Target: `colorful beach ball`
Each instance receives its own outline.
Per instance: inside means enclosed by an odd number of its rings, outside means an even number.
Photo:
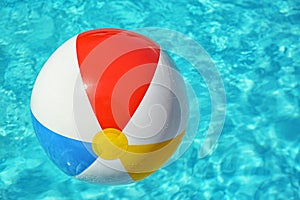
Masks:
[[[102,184],[125,184],[138,181],[148,176],[163,166],[173,154],[181,142],[187,128],[188,108],[187,96],[184,82],[169,56],[155,42],[144,36],[130,31],[115,29],[99,29],[82,33],[70,39],[57,49],[44,65],[37,78],[31,95],[31,110],[34,129],[41,145],[50,159],[64,172],[69,175],[85,181]]]

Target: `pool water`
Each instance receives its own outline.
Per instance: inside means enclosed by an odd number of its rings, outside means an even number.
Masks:
[[[2,0],[0,4],[0,114],[0,199],[160,199],[168,200],[200,199],[300,199],[300,39],[300,4],[294,0],[281,1],[275,0],[249,1],[205,0],[165,1],[161,0],[89,1],[79,0],[74,3],[70,1],[32,1]],[[132,30],[144,27],[159,27],[177,31],[192,38],[204,47],[214,61],[224,83],[226,94],[226,119],[222,134],[212,154],[202,159],[199,155],[201,142],[207,130],[211,112],[209,95],[201,77],[195,78],[187,69],[189,65],[174,56],[181,69],[186,70],[185,78],[192,80],[200,103],[201,116],[199,128],[193,142],[186,152],[175,162],[165,167],[146,179],[131,185],[117,186],[102,186],[83,182],[69,177],[59,170],[48,158],[39,144],[32,128],[29,105],[31,92],[36,77],[48,57],[67,39],[83,31],[104,27],[112,27]]]

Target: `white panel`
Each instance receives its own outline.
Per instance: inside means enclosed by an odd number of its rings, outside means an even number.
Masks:
[[[73,115],[74,117],[77,136],[82,141],[88,142],[92,142],[93,138],[98,132],[102,130],[100,125],[93,110],[88,98],[81,76],[78,76],[75,84],[74,91],[74,100]]]
[[[94,134],[101,130],[100,126],[95,117],[82,84],[77,58],[76,49],[76,43],[77,35],[66,42],[56,50],[45,64],[39,74],[37,78],[32,92],[31,101],[31,108],[34,115],[44,126],[53,131],[64,136],[74,139],[86,141],[91,141]],[[75,113],[76,118],[73,117]]]
[[[152,81],[142,101],[133,116],[124,129],[123,132],[127,135],[129,144],[151,144],[164,141],[171,139],[186,130],[188,117],[188,103],[185,85],[181,75],[176,70],[169,57],[162,51],[157,68]]]
[[[104,160],[100,158],[97,159],[97,160],[84,171],[80,174],[76,176],[76,178],[94,183],[101,184],[111,185],[112,184],[124,184],[133,183],[134,181],[129,175],[124,168],[120,160],[119,159],[115,160]]]

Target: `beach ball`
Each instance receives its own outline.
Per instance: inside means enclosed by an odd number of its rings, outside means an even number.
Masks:
[[[126,184],[135,182],[145,178],[162,167],[172,156],[180,144],[187,129],[188,109],[188,102],[185,84],[176,67],[166,52],[161,49],[159,45],[147,37],[131,31],[116,29],[98,29],[79,34],[62,44],[51,56],[44,65],[37,78],[32,91],[30,107],[34,130],[40,144],[54,164],[66,174],[85,181],[101,184]]]

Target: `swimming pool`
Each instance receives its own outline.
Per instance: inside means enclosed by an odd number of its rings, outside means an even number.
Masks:
[[[89,1],[78,0],[76,4],[69,1],[48,1],[50,2],[5,0],[0,2],[1,23],[0,50],[0,91],[1,95],[0,118],[0,199],[223,199],[300,199],[300,111],[299,107],[300,79],[300,6],[296,1],[237,1],[233,2],[226,0],[214,1],[210,0],[164,1]],[[217,146],[211,155],[200,159],[199,154],[200,145],[208,126],[210,115],[210,99],[201,77],[195,80],[193,72],[186,74],[196,85],[201,112],[200,125],[197,135],[189,149],[174,163],[160,170],[145,180],[131,185],[119,186],[100,186],[78,181],[65,175],[52,164],[38,143],[31,124],[29,104],[32,87],[36,77],[44,63],[57,47],[69,38],[83,31],[103,27],[113,27],[127,29],[133,29],[145,27],[160,27],[180,32],[192,38],[204,47],[214,61],[223,80],[226,92],[226,121]],[[183,68],[189,65],[178,58],[177,62]]]

